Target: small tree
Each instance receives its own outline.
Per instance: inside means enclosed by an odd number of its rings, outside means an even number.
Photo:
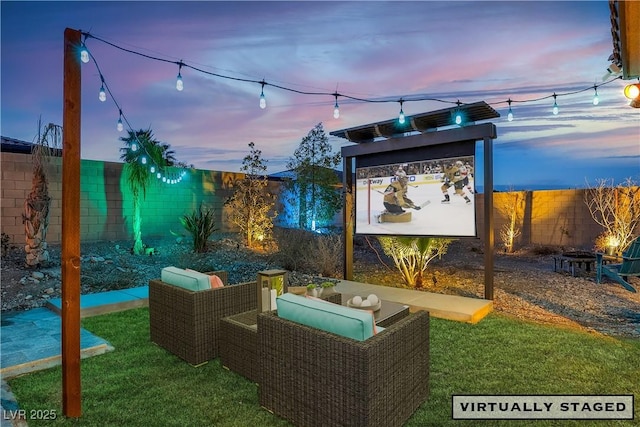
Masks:
[[[503,196],[505,197],[504,202],[499,208],[502,214],[506,217],[508,221],[502,225],[500,232],[500,237],[507,253],[512,253],[516,239],[520,236],[521,232],[520,226],[523,218],[523,212],[524,192],[520,191],[510,191]]]
[[[244,157],[241,172],[245,173],[245,177],[235,183],[235,192],[225,203],[230,209],[228,216],[229,220],[240,228],[244,235],[245,241],[248,247],[253,248],[258,242],[263,243],[272,240],[273,220],[278,213],[274,211],[275,201],[275,196],[268,191],[268,179],[266,175],[266,160],[262,159],[262,151],[255,148],[254,142],[248,144],[251,153]]]
[[[604,179],[596,180],[596,184],[593,188],[587,184],[587,190],[585,194],[585,202],[593,219],[604,228],[604,232],[599,236],[596,242],[596,247],[603,250],[605,246],[618,246],[619,251],[624,251],[632,241],[639,230],[640,218],[640,186],[629,177],[621,184],[615,187],[612,179]]]
[[[416,237],[380,236],[378,239],[385,254],[392,258],[397,268],[400,272],[406,285],[415,288],[422,288],[424,284],[424,273],[432,260],[445,254],[452,239],[421,237]]]
[[[304,137],[287,164],[287,168],[295,173],[295,178],[284,182],[291,195],[291,206],[298,206],[298,222],[300,228],[310,229],[318,222],[329,223],[342,206],[341,194],[337,189],[341,186],[334,169],[341,163],[341,155],[333,152],[322,124],[319,123]]]
[[[172,166],[177,163],[169,144],[157,141],[150,130],[141,130],[134,132],[129,129],[127,137],[121,137],[120,140],[126,144],[121,149],[121,160],[125,161],[125,171],[133,197],[133,230],[134,244],[131,252],[137,255],[145,253],[142,237],[142,218],[141,213],[142,203],[146,196],[146,189],[156,180],[154,175],[149,170],[149,164],[154,164],[160,167]]]
[[[46,238],[49,222],[49,211],[51,200],[48,190],[47,168],[54,151],[62,148],[62,127],[50,123],[43,129],[40,121],[38,121],[38,133],[37,140],[31,151],[33,166],[32,189],[24,203],[23,221],[25,229],[25,262],[28,267],[35,267],[47,263],[49,259]]]

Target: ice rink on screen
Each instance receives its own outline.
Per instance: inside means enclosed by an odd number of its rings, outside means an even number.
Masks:
[[[476,236],[475,203],[475,196],[465,191],[471,200],[471,204],[467,204],[462,196],[455,194],[453,186],[449,188],[450,204],[440,203],[444,197],[441,188],[442,182],[438,179],[433,180],[433,175],[411,175],[407,195],[416,205],[421,205],[426,202],[431,202],[420,210],[405,208],[405,210],[412,213],[412,221],[405,223],[378,223],[376,218],[384,209],[382,193],[395,177],[373,178],[369,188],[366,179],[358,179],[356,190],[356,224],[355,233],[360,234],[452,236],[450,237]],[[370,218],[367,207],[370,202]]]

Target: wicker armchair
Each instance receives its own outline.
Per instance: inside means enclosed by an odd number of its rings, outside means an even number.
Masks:
[[[219,356],[220,319],[230,315],[256,309],[256,283],[252,282],[227,286],[228,277],[225,271],[207,273],[218,275],[226,286],[221,288],[192,291],[168,284],[158,279],[149,281],[150,340],[193,365],[199,365]]]
[[[389,326],[385,331],[365,341],[355,341],[279,318],[275,312],[258,314],[258,342],[261,365],[259,376],[259,399],[262,406],[297,425],[308,427],[315,426],[401,426],[428,397],[429,387],[429,313],[422,311],[410,315]]]

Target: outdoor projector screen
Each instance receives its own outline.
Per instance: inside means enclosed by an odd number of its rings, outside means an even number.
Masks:
[[[392,156],[390,152],[385,156],[377,156],[371,159],[356,159],[356,189],[355,206],[356,210],[355,233],[365,235],[421,236],[444,237],[477,237],[476,220],[474,175],[475,161],[475,150],[469,149],[467,141],[467,150],[453,150],[468,154],[427,158],[428,150],[422,150],[423,157],[415,157],[415,151],[408,155]],[[394,158],[413,157],[414,160],[393,162]],[[386,163],[379,162],[386,157]]]

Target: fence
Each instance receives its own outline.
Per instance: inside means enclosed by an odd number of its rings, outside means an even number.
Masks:
[[[142,211],[142,227],[144,238],[169,237],[175,234],[187,236],[179,221],[182,215],[193,212],[201,202],[215,209],[220,231],[233,231],[234,227],[226,218],[227,208],[223,203],[233,192],[233,183],[243,174],[228,172],[197,170],[190,170],[181,182],[173,185],[161,184],[151,185],[147,192]],[[582,248],[592,248],[595,238],[603,231],[592,219],[584,200],[585,190],[550,190],[546,191],[531,191],[523,193],[521,235],[517,245],[552,245]],[[81,211],[80,236],[83,241],[115,240],[131,240],[132,196],[123,172],[123,163],[81,160]],[[1,161],[2,179],[1,232],[9,236],[11,244],[23,245],[25,236],[22,220],[24,202],[31,189],[32,170],[31,155],[23,153],[3,152]],[[48,176],[51,201],[47,242],[53,244],[61,242],[61,213],[64,208],[61,204],[61,158],[54,158]],[[496,239],[496,247],[500,247],[499,232],[503,224],[509,220],[506,210],[512,193],[494,193],[494,224]],[[478,236],[483,237],[483,195],[476,195]],[[270,190],[277,193],[281,190],[279,182],[271,181]]]

